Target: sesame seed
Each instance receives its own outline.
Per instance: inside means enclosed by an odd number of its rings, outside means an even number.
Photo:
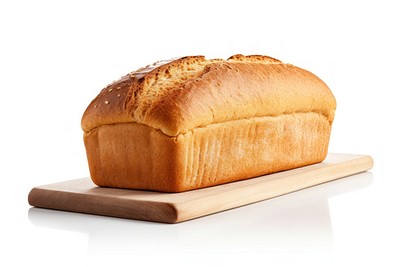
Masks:
[[[118,94],[117,93],[117,97],[120,97],[122,95]]]
[[[109,92],[113,91],[113,88],[111,88],[108,90]]]
[[[94,107],[97,108],[98,106],[98,104],[95,104]]]
[[[122,87],[117,87],[116,90],[120,90],[121,88]]]
[[[236,72],[239,72],[239,69],[236,69]]]
[[[106,100],[107,101],[104,101],[105,104],[109,104],[110,102]]]

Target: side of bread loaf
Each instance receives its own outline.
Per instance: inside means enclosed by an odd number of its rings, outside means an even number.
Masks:
[[[327,86],[318,78],[310,72],[265,56],[248,56],[236,55],[227,60],[207,60],[203,57],[188,57],[157,63],[129,74],[103,89],[86,110],[82,119],[82,126],[92,180],[100,186],[153,190],[169,192],[178,192],[230,182],[319,162],[326,157],[331,127],[336,106],[335,99]]]

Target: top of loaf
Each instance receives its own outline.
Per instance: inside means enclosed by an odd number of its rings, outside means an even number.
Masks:
[[[97,97],[90,103],[82,118],[82,128],[86,133],[102,125],[109,124],[133,122],[144,124],[161,131],[168,136],[175,136],[186,133],[196,128],[227,121],[302,112],[316,112],[325,116],[330,123],[333,121],[336,105],[335,99],[331,92],[324,82],[310,72],[267,56],[254,55],[250,56],[235,55],[226,60],[220,59],[206,59],[202,56],[191,56],[165,61],[160,61],[131,73],[114,82],[103,89]]]

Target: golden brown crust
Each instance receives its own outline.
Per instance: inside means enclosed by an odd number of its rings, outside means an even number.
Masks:
[[[130,122],[132,120],[125,107],[125,103],[133,83],[135,80],[128,76],[124,76],[119,80],[105,87],[93,101],[88,106],[82,118],[81,126],[85,133],[102,125],[117,123]]]
[[[288,64],[283,64],[279,60],[265,56],[251,56],[235,55],[227,60],[207,60],[202,56],[187,57],[163,62],[143,68],[126,76],[121,80],[104,89],[99,95],[89,106],[82,119],[82,128],[86,132],[101,125],[126,122],[136,122],[160,130],[168,136],[176,136],[206,125],[253,117],[276,116],[282,114],[301,112],[318,112],[325,116],[332,123],[336,106],[335,99],[327,86],[318,77],[307,71]],[[114,90],[119,87],[121,91],[119,98]],[[111,87],[114,92],[107,92]]]
[[[256,117],[275,116],[300,112],[318,112],[325,116],[332,123],[335,107],[335,100],[327,86],[319,79],[307,71],[290,65],[283,64],[233,63],[228,62],[221,64],[217,63],[209,65],[206,73],[199,79],[186,82],[183,89],[172,92],[166,97],[155,105],[151,113],[146,119],[144,123],[154,128],[159,129],[169,136],[173,136],[190,131],[195,128],[228,121]]]

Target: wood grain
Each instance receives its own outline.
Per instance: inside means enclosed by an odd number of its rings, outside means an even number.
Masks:
[[[326,160],[321,163],[232,183],[180,193],[165,193],[146,191],[98,187],[92,183],[90,178],[83,178],[36,187],[31,190],[28,197],[29,204],[37,207],[117,217],[168,223],[176,223],[253,203],[282,195],[341,178],[368,170],[374,165],[371,156],[361,155],[339,154],[329,154]]]

